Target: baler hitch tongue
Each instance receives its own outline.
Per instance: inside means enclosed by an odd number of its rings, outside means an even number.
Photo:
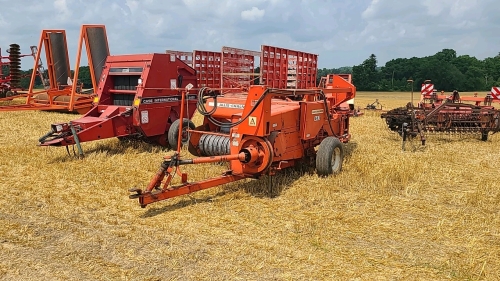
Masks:
[[[190,159],[180,159],[179,153],[175,152],[171,157],[165,157],[165,159],[156,173],[149,183],[145,190],[134,188],[129,189],[129,192],[134,192],[135,194],[128,195],[130,199],[139,199],[140,206],[144,208],[149,204],[159,201],[165,200],[170,198],[187,194],[219,185],[236,181],[246,178],[248,176],[242,175],[236,175],[231,172],[226,172],[221,176],[198,182],[190,183],[187,180],[187,174],[181,173],[177,167],[182,165],[223,162],[228,162],[233,160],[237,160],[246,163],[256,162],[264,156],[263,152],[251,145],[244,148],[237,154],[221,155],[217,156],[201,157]],[[180,174],[181,178],[181,184],[176,186],[171,186],[171,182],[175,173]]]
[[[70,132],[70,129],[68,123],[62,123],[58,124],[52,124],[51,127],[50,131],[38,139],[40,144],[44,144],[50,137],[51,139],[49,140],[53,140],[59,138],[63,138],[66,134]]]
[[[42,144],[49,138],[53,136],[54,136],[55,132],[52,128],[50,131],[41,137],[39,139],[39,143]]]

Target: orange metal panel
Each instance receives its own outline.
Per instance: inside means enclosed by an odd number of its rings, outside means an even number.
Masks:
[[[52,89],[56,89],[58,86],[55,68],[55,63],[53,59],[53,54],[52,45],[50,39],[50,34],[55,33],[60,34],[63,38],[63,50],[58,50],[65,55],[67,70],[66,68],[67,73],[70,73],[70,69],[69,56],[67,47],[66,36],[65,30],[42,30],[39,43],[37,47],[37,53],[36,55],[33,69],[39,70],[41,66],[41,54],[42,48],[45,50],[49,88]],[[26,100],[26,104],[30,104],[32,102],[34,90],[35,80],[38,72],[33,70]]]
[[[301,103],[301,139],[308,140],[317,138],[318,132],[323,126],[325,122],[324,118],[325,116],[325,106],[322,100],[315,102],[307,102]]]
[[[274,88],[287,89],[304,89],[316,86],[317,64],[318,55],[309,53],[276,47],[266,45],[262,45],[261,48],[260,64],[261,76],[261,83]]]
[[[193,67],[197,72],[198,87],[202,87],[221,88],[221,52],[194,50],[193,55],[193,61],[194,65]]]
[[[254,84],[254,80],[257,75],[255,73],[255,57],[259,57],[261,53],[254,51],[241,49],[223,46],[222,48],[221,67],[221,79],[223,88],[242,88],[246,90],[249,86]]]

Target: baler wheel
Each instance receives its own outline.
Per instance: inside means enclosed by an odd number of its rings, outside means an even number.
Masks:
[[[168,132],[167,139],[168,137],[168,142],[172,150],[177,150],[178,136],[179,131],[180,119],[176,119],[172,124]],[[187,144],[189,135],[186,132],[188,125],[191,130],[195,130],[195,124],[190,120],[184,117],[182,127],[183,132],[182,145],[183,145]]]
[[[341,171],[344,154],[344,149],[343,145],[338,138],[332,137],[326,137],[320,144],[316,157],[316,168],[318,176],[327,176],[339,173]]]

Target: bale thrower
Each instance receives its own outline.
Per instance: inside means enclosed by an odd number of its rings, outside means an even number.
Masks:
[[[349,129],[350,110],[340,105],[355,97],[356,87],[338,75],[331,75],[332,83],[330,87],[305,89],[277,89],[262,85],[251,85],[247,94],[240,94],[221,95],[219,91],[208,88],[201,88],[198,92],[197,111],[204,116],[203,124],[193,129],[186,129],[189,136],[188,151],[198,158],[186,159],[182,156],[180,147],[181,131],[179,131],[177,152],[165,157],[159,169],[144,190],[132,187],[130,198],[139,200],[140,206],[144,208],[151,203],[236,181],[249,178],[258,179],[264,175],[274,175],[277,171],[294,166],[302,162],[316,167],[317,174],[321,176],[336,174],[341,171],[344,154],[344,143],[349,142],[351,135]],[[180,166],[190,164],[213,163],[216,162],[229,162],[229,170],[217,177],[197,182],[188,182],[188,174],[182,172]],[[172,180],[176,173],[181,179],[181,185],[172,186]],[[181,116],[184,116],[184,106],[181,106]],[[181,104],[185,104],[185,92]]]

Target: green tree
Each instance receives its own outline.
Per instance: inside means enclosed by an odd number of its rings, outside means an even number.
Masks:
[[[433,55],[424,57],[396,58],[388,61],[382,66],[377,66],[377,57],[372,54],[360,64],[352,67],[348,66],[336,68],[323,68],[317,70],[317,83],[324,76],[328,74],[337,74],[344,73],[353,75],[353,82],[357,89],[363,91],[405,91],[409,89],[407,79],[413,79],[416,86],[421,84],[429,78],[438,90],[452,91],[456,89],[460,91],[481,91],[488,90],[493,86],[500,86],[500,51],[497,55],[480,60],[472,56],[466,55],[457,56],[456,50],[450,49],[444,49]],[[79,81],[83,83],[85,88],[92,87],[90,71],[89,66],[82,66],[79,70]],[[21,86],[28,89],[31,76],[31,69],[22,72]],[[8,66],[2,65],[3,76],[8,76]],[[35,82],[35,87],[41,87],[41,81],[37,75]],[[261,68],[257,67],[254,73],[259,73]]]
[[[358,90],[367,91],[375,91],[380,90],[380,77],[379,72],[377,69],[377,59],[375,54],[371,54],[369,58],[364,61],[361,65],[353,66],[352,71],[353,79],[353,83]]]

